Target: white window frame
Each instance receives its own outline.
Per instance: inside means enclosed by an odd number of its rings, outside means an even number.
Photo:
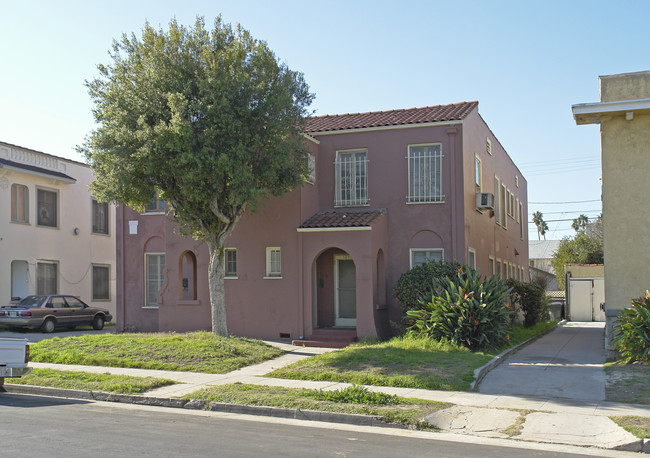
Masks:
[[[496,263],[494,256],[490,255],[489,254],[488,261],[488,272],[490,276],[491,277],[495,275],[495,265],[496,267],[495,261]]]
[[[476,192],[481,194],[482,190],[482,162],[478,155],[475,155],[475,178]]]
[[[488,154],[492,155],[492,144],[491,140],[487,137],[486,138],[486,150]]]
[[[282,279],[281,258],[281,247],[266,247],[266,274],[265,279]]]
[[[409,251],[409,260],[411,269],[415,267],[413,258],[415,253],[423,252],[427,253],[431,253],[435,252],[440,254],[441,261],[444,261],[444,248],[410,248]],[[431,259],[425,256],[428,263]],[[416,265],[422,265],[421,263]]]
[[[501,223],[503,228],[507,230],[507,204],[508,206],[507,186],[501,181],[501,191],[500,195],[501,199],[500,205],[501,217]]]
[[[101,235],[110,235],[110,207],[108,203],[100,203],[96,198],[91,198],[91,230],[92,234]],[[100,221],[97,226],[101,226],[101,217],[95,212],[99,211],[100,206],[105,207],[104,220],[105,228],[105,232],[101,230],[96,230],[96,226],[96,222]]]
[[[155,256],[162,257],[163,261],[162,265],[158,264],[159,272],[158,271],[159,276],[152,280],[157,283],[156,296],[164,284],[165,282],[164,274],[166,263],[166,254],[163,252],[146,252],[144,255],[144,281],[145,285],[144,292],[144,308],[158,308],[159,306],[157,302],[153,303],[149,303],[148,300],[151,286],[149,276],[149,266],[148,257]]]
[[[502,279],[502,260],[498,258],[496,258],[495,271],[495,275]]]
[[[226,248],[224,251],[224,278],[230,279],[234,279],[238,278],[237,265],[237,248]],[[229,264],[231,264],[234,262],[234,271],[230,270],[229,272]],[[234,253],[234,261],[230,260],[228,259],[229,255]]]
[[[111,288],[110,265],[106,264],[96,264],[92,263],[91,284],[91,293],[92,301],[97,302],[107,302],[111,300],[110,293],[111,295]],[[105,269],[107,273],[107,282],[106,287],[107,297],[97,297],[95,290],[95,269]]]
[[[60,220],[60,212],[59,191],[55,189],[36,186],[36,225],[39,227],[57,229],[59,228]],[[55,195],[55,225],[41,224],[41,219],[39,213],[41,212],[40,207],[39,192],[51,193]]]
[[[11,186],[11,223],[29,224],[29,188],[25,185],[17,183],[13,183]],[[22,192],[23,196],[23,205],[20,205],[20,199],[19,197]],[[19,219],[20,211],[21,209],[25,218]],[[14,219],[14,210],[15,209],[16,216]]]
[[[59,262],[51,260],[37,260],[36,265],[36,295],[58,294],[59,288]],[[39,271],[40,267],[45,265],[50,265],[54,266],[55,272],[55,277],[54,281],[55,285],[55,290],[53,291],[40,289],[42,284],[39,280]]]
[[[527,223],[523,215],[523,203],[521,200],[519,203],[519,217],[521,222],[520,223],[520,239],[524,241],[525,235],[524,226],[528,224]]]
[[[334,206],[337,207],[369,206],[368,179],[368,149],[362,149],[341,150],[336,152],[335,171],[335,195]]]
[[[408,153],[407,157],[408,165],[408,190],[407,203],[414,204],[444,203],[443,182],[443,175],[442,171],[443,163],[442,143],[423,143],[408,145]],[[431,148],[428,152],[423,150],[424,156],[414,156],[413,150],[417,148]],[[418,176],[416,181],[414,174],[419,170]],[[425,171],[421,171],[424,167]]]
[[[473,247],[468,247],[468,252],[467,265],[475,269],[477,264],[476,251]],[[470,260],[472,257],[473,254],[473,263],[470,263]]]

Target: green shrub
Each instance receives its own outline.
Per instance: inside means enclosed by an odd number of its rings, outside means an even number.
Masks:
[[[422,301],[418,309],[408,311],[407,316],[410,322],[410,331],[419,334],[423,334],[438,340],[445,339],[474,350],[500,347],[508,340],[507,331],[510,321],[510,312],[504,302],[510,292],[505,282],[496,277],[484,278],[474,269],[466,267],[458,270],[455,278],[442,277],[434,281],[432,288],[435,292],[428,302]]]
[[[632,307],[621,311],[621,315],[618,319],[618,323],[613,341],[613,343],[622,356],[629,362],[633,362],[637,361],[646,364],[650,362],[650,292],[646,291],[646,295],[632,300]]]
[[[549,300],[543,288],[539,284],[522,282],[514,279],[508,279],[506,282],[508,287],[512,289],[510,296],[510,301],[511,307],[514,311],[519,306],[523,312],[524,316],[524,327],[531,327],[539,322],[548,320],[548,306]]]
[[[316,399],[340,403],[347,403],[373,405],[396,405],[400,403],[399,397],[395,395],[391,395],[384,393],[371,391],[366,387],[358,385],[353,385],[339,390],[326,391],[322,390],[314,391],[308,393]]]
[[[430,301],[432,294],[432,284],[442,278],[448,277],[455,278],[462,265],[457,262],[437,262],[433,261],[428,263],[415,267],[403,274],[394,286],[394,298],[399,302],[402,309],[405,314],[408,310],[417,309],[420,305],[420,301]]]

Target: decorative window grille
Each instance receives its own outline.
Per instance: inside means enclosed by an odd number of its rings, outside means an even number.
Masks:
[[[409,146],[409,153],[408,157],[409,169],[409,189],[408,202],[422,203],[437,202],[441,202],[445,199],[442,193],[442,152],[440,144],[432,144],[430,145],[417,145]]]
[[[338,152],[335,164],[336,175],[335,192],[335,206],[359,206],[368,205],[367,150]]]
[[[108,203],[99,203],[96,199],[92,199],[92,232],[96,234],[109,234],[108,209]]]
[[[28,223],[28,189],[26,186],[17,184],[12,184],[11,189],[11,221],[15,222]]]
[[[225,277],[237,277],[237,249],[225,249]]]
[[[158,307],[157,295],[164,282],[165,254],[161,253],[145,253],[145,306],[154,307]]]
[[[267,277],[281,277],[281,249],[278,247],[267,247]]]

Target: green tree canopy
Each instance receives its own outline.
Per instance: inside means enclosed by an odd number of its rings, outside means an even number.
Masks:
[[[604,259],[603,254],[603,241],[601,232],[594,232],[588,233],[584,230],[579,232],[572,238],[566,237],[561,240],[560,244],[551,261],[560,289],[565,289],[564,265],[572,263],[579,264],[602,264]]]
[[[300,184],[308,174],[307,149],[301,134],[308,108],[313,98],[302,74],[291,70],[277,59],[266,43],[255,39],[240,26],[233,28],[218,17],[212,30],[207,30],[203,19],[198,17],[193,27],[187,28],[172,20],[168,30],[156,30],[146,22],[141,37],[124,35],[113,43],[110,64],[98,66],[100,77],[86,83],[94,105],[93,114],[98,125],[79,149],[95,171],[95,180],[90,189],[100,200],[121,202],[140,210],[158,191],[171,207],[171,214],[182,226],[186,233],[207,243],[210,251],[209,279],[211,296],[213,333],[228,335],[223,280],[223,244],[247,208],[255,208],[260,198],[285,193]]]
[[[578,216],[580,217],[575,218],[572,223],[572,228],[577,232],[583,231],[587,229],[586,228],[589,222],[589,218],[586,215],[582,214]]]

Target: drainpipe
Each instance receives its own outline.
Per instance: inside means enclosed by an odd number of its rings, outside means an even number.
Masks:
[[[298,238],[298,263],[299,267],[298,296],[298,313],[300,324],[300,333],[299,340],[303,340],[305,335],[304,312],[304,296],[303,298],[304,290],[303,286],[304,280],[304,272],[303,265],[304,267],[303,256],[303,238],[301,232],[297,232]],[[303,221],[302,194],[303,190],[302,186],[299,191],[299,215],[300,219],[299,224]]]
[[[457,216],[455,187],[457,182],[456,169],[455,141],[455,137],[457,133],[457,128],[448,128],[447,133],[449,137],[450,150],[451,176],[450,194],[449,198],[451,209],[451,254],[452,260],[457,260],[456,246],[457,236]]]
[[[571,271],[567,271],[565,274],[565,319],[569,321],[570,315],[569,311],[570,309],[570,290],[569,285],[572,275]]]

